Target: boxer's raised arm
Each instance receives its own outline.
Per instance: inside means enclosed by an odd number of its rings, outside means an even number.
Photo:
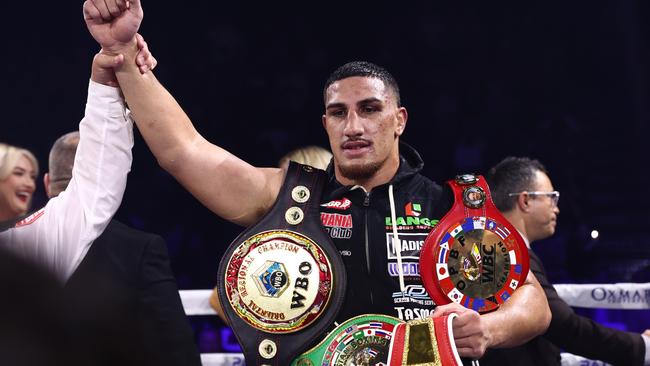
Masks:
[[[275,168],[262,169],[254,167],[225,150],[211,143],[199,134],[188,117],[169,92],[163,88],[152,73],[142,75],[126,53],[125,65],[116,71],[117,78],[140,131],[161,166],[170,173],[189,191],[207,207],[223,218],[239,224],[246,225],[253,223],[271,207],[277,195],[283,179],[283,171]]]

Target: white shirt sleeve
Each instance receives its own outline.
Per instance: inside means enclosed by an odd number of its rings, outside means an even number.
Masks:
[[[53,271],[58,278],[64,282],[70,277],[87,252],[91,244],[103,231],[119,207],[125,190],[127,175],[130,170],[132,159],[131,149],[133,145],[133,123],[126,108],[119,89],[107,86],[90,81],[85,115],[79,125],[80,139],[75,158],[71,180],[66,190],[56,197],[49,200],[46,206],[18,223],[16,227],[0,233],[0,245]]]

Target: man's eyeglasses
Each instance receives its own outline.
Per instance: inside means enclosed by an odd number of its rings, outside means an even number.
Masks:
[[[546,192],[540,191],[523,191],[525,192],[512,193],[508,193],[508,197],[517,196],[523,193],[526,193],[531,196],[546,196],[550,198],[551,199],[551,203],[556,207],[559,201],[560,193],[559,191]]]

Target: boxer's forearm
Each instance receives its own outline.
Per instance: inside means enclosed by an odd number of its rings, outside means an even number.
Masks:
[[[483,315],[489,334],[488,348],[502,348],[518,346],[545,332],[551,320],[551,313],[544,292],[532,273],[529,273],[525,284],[516,290],[511,298],[507,301],[496,311]]]

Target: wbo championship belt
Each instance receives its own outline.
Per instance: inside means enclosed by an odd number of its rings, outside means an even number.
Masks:
[[[340,325],[316,346],[295,359],[291,366],[412,366],[458,366],[462,364],[454,343],[451,323],[456,314],[452,314],[434,319],[429,318],[404,322],[397,318],[385,315],[371,314],[364,314],[348,320]]]
[[[489,189],[482,175],[465,174],[447,182],[454,193],[454,203],[451,209],[426,237],[420,257],[421,277],[425,288],[436,304],[440,305],[455,302],[480,313],[488,312],[496,309],[509,298],[516,289],[525,281],[529,268],[528,252],[524,241],[516,229],[506,220],[493,203]]]
[[[217,292],[223,310],[242,348],[247,365],[263,365],[286,366],[331,326],[343,302],[346,284],[346,273],[340,254],[321,225],[319,207],[322,191],[327,178],[325,172],[308,166],[290,162],[285,179],[275,204],[259,222],[248,228],[233,241],[222,258],[218,269]]]

